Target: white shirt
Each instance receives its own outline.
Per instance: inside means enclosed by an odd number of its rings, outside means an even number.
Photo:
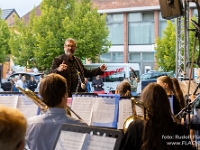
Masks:
[[[23,84],[22,80],[18,79],[16,83],[16,84],[22,88],[23,88]]]

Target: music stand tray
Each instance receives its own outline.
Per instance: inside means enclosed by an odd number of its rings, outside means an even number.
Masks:
[[[96,150],[101,149],[114,150],[118,150],[120,145],[121,140],[123,135],[122,131],[113,129],[108,129],[95,127],[78,125],[72,124],[62,124],[60,127],[58,135],[57,134],[56,139],[53,144],[52,150],[84,150],[91,149],[95,148]]]

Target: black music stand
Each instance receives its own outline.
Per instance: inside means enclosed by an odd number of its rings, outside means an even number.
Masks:
[[[121,140],[123,135],[123,132],[119,130],[110,129],[102,128],[87,126],[71,124],[62,124],[60,127],[58,135],[56,135],[56,139],[53,144],[53,146],[51,150],[55,150],[56,147],[59,140],[60,136],[63,131],[74,132],[82,134],[86,134],[91,135],[92,132],[92,136],[99,136],[103,138],[104,137],[108,137],[116,139],[114,146],[114,150],[118,150],[120,145]],[[68,149],[67,145],[66,147],[61,147],[64,149],[62,150],[66,150]],[[98,149],[98,145],[97,143],[97,147]],[[84,149],[82,150],[86,150],[88,149]],[[69,139],[72,140],[72,138]],[[74,140],[73,142],[75,142]],[[61,143],[60,145],[62,145]],[[67,137],[67,134],[66,135]]]

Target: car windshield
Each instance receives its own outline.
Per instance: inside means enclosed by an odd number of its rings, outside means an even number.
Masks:
[[[39,82],[41,77],[41,75],[35,75],[35,78],[36,82]]]

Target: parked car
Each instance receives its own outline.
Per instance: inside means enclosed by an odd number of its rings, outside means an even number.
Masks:
[[[140,76],[141,84],[141,90],[145,89],[143,88],[146,87],[149,83],[153,82],[157,82],[157,78],[161,76],[166,76],[173,77],[173,72],[162,72],[154,70],[151,70],[147,72],[148,73],[143,74]]]
[[[18,72],[14,73],[7,78],[6,79],[2,79],[1,84],[1,88],[5,91],[11,91],[11,79],[15,77],[16,76],[20,76],[18,77],[22,76],[25,76],[27,82],[29,82],[31,76],[33,76],[36,82],[38,83],[40,79],[41,75],[45,75],[43,73],[39,73],[27,72]]]

